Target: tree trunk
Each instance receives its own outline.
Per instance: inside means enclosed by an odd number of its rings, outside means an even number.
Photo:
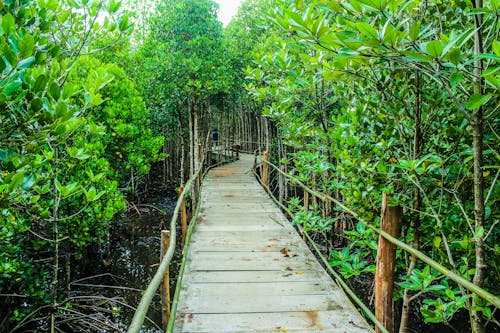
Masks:
[[[57,146],[54,150],[54,166],[53,171],[54,175],[53,186],[53,197],[54,201],[52,211],[53,227],[53,231],[54,253],[53,255],[54,261],[52,269],[51,296],[52,310],[51,314],[50,327],[50,332],[53,333],[56,331],[56,322],[57,300],[58,279],[59,265],[59,233],[58,229],[59,211],[60,196],[58,192],[56,184],[57,178],[59,158]]]
[[[421,126],[421,110],[420,105],[421,101],[420,84],[420,77],[418,72],[416,72],[415,77],[415,124],[415,128],[413,148],[413,159],[415,160],[419,158],[423,149]],[[412,245],[414,248],[419,249],[419,244],[420,226],[421,222],[420,217],[421,201],[421,197],[418,187],[414,191],[414,203],[413,207],[416,213],[415,218],[411,226],[414,231],[414,239]],[[405,288],[403,296],[403,304],[401,312],[401,317],[399,333],[409,333],[408,326],[410,315],[412,298],[409,290]],[[417,257],[412,254],[407,271],[407,275],[411,275],[412,271],[415,269],[417,261]]]
[[[189,179],[194,173],[194,163],[193,165],[194,159],[194,138],[193,123],[193,119],[192,102],[189,102],[189,113],[188,117],[189,121],[188,127],[189,125],[189,175]]]
[[[485,260],[484,241],[480,231],[484,229],[484,216],[485,212],[484,197],[483,156],[483,109],[482,106],[473,111],[473,130],[474,184],[474,204],[475,226],[475,273],[473,279],[473,283],[482,288],[484,283],[486,264]],[[474,53],[476,56],[483,52],[482,27],[482,14],[475,14],[474,19],[476,28],[474,44]],[[483,94],[483,82],[482,78],[483,66],[482,59],[477,59],[474,64],[474,93]],[[471,313],[471,327],[473,333],[483,333],[485,329],[481,312],[474,309]],[[483,8],[483,0],[474,0],[474,7],[478,9]],[[472,307],[477,306],[477,296],[475,295],[472,300]]]

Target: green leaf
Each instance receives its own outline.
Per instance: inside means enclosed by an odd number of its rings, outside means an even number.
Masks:
[[[24,178],[24,174],[21,172],[19,172],[14,175],[10,181],[9,190],[9,191],[13,191],[15,189],[20,186]]]
[[[60,97],[60,89],[57,83],[53,82],[50,85],[49,91],[51,96],[56,100],[58,100]]]
[[[378,38],[378,34],[376,29],[374,28],[369,24],[365,22],[357,22],[355,25],[356,27],[363,35],[371,37],[375,39],[377,39]]]
[[[467,109],[471,110],[475,110],[483,105],[490,99],[491,95],[489,94],[484,95],[478,93],[474,93],[469,99],[467,103]]]
[[[2,149],[0,149],[0,161],[4,163],[7,161],[8,155],[6,151]]]
[[[488,307],[483,307],[481,310],[484,316],[489,319],[490,317],[491,319],[492,314],[491,309]]]
[[[416,21],[418,22],[415,22],[410,26],[409,33],[411,40],[416,41],[420,33],[420,29],[421,25],[420,21]]]
[[[13,32],[15,31],[15,20],[13,16],[9,13],[2,17],[2,27],[5,35],[9,35]]]
[[[482,53],[480,54],[479,54],[474,58],[479,59],[491,59],[496,61],[500,61],[500,56],[496,55],[497,54]]]
[[[19,41],[18,46],[21,59],[22,58],[26,58],[30,57],[33,53],[35,42],[34,38],[31,34],[27,34]]]
[[[29,190],[34,184],[36,179],[34,175],[31,174],[31,175],[24,177],[24,179],[21,185],[21,188],[24,190]]]
[[[21,60],[18,64],[18,68],[25,69],[29,68],[36,60],[34,56],[31,56],[31,57]]]
[[[38,76],[35,82],[34,89],[36,93],[40,92],[45,89],[46,86],[48,81],[48,77],[44,74],[40,74],[42,75]]]
[[[455,295],[453,291],[449,289],[446,289],[445,292],[446,296],[451,300],[455,300]]]
[[[462,81],[464,74],[463,76],[463,72],[455,72],[450,78],[450,83],[451,87],[454,87]]]
[[[425,46],[426,53],[435,58],[439,58],[441,55],[443,50],[443,46],[441,41],[437,40],[433,40],[435,41],[428,42]]]
[[[460,63],[461,57],[461,52],[459,48],[453,48],[447,53],[446,58],[452,63],[456,66]]]
[[[11,82],[4,87],[3,91],[4,95],[8,98],[15,96],[21,87],[21,82],[17,80],[12,82]]]
[[[492,44],[492,48],[494,53],[498,56],[500,56],[500,42],[498,40],[494,40]]]
[[[68,109],[67,104],[61,101],[58,101],[55,107],[56,115],[59,117],[63,118],[63,120],[67,120],[72,115],[68,112],[67,111]],[[68,115],[69,113],[69,117]]]

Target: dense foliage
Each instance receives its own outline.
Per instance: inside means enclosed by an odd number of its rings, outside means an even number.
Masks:
[[[295,152],[282,158],[294,174],[310,186],[330,194],[358,212],[364,219],[378,223],[382,191],[394,194],[394,204],[401,204],[406,210],[402,238],[478,285],[497,292],[498,280],[498,168],[499,87],[498,62],[500,58],[498,13],[500,9],[498,1],[442,3],[438,1],[276,1],[273,10],[260,15],[259,1],[248,1],[258,7],[252,13],[267,20],[265,36],[246,50],[254,50],[256,65],[249,66],[247,90],[263,105],[263,113],[278,122],[282,139]],[[458,310],[467,309],[471,314],[471,327],[474,332],[483,332],[486,321],[493,325],[492,308],[435,272],[430,273],[427,266],[399,253],[399,297],[403,298],[407,309],[412,301],[417,302],[425,321],[448,324]],[[290,204],[297,212],[295,221],[329,236],[334,244],[346,237],[351,241],[344,250],[331,252],[332,262],[347,277],[373,272],[376,249],[375,235],[341,213],[331,213],[331,207],[313,206],[311,211],[305,212],[300,200],[294,199]],[[245,31],[246,21],[235,22]],[[403,318],[402,331],[406,328],[408,317]],[[255,24],[252,31],[263,29]]]
[[[0,5],[0,48],[1,52],[0,63],[1,82],[0,87],[0,282],[2,330],[24,330],[34,324],[64,330],[64,324],[58,324],[58,318],[70,314],[68,309],[79,299],[68,294],[72,276],[72,263],[80,259],[86,250],[104,241],[111,219],[125,207],[123,192],[137,188],[138,176],[148,173],[150,163],[158,158],[157,152],[164,138],[153,136],[148,126],[149,113],[133,84],[117,65],[101,63],[90,55],[102,52],[128,34],[131,28],[126,13],[122,12],[118,2],[76,1],[47,1],[3,1]]]

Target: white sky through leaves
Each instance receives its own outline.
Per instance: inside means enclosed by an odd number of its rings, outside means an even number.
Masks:
[[[220,9],[219,10],[219,20],[223,22],[224,26],[228,26],[227,25],[231,19],[236,13],[241,2],[241,0],[215,0],[219,5]]]

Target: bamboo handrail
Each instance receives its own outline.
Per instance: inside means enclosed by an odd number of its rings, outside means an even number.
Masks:
[[[380,329],[382,333],[389,333],[385,327],[377,319],[375,315],[359,298],[345,282],[339,274],[332,268],[315,243],[311,238],[307,232],[299,225],[297,225],[299,232],[306,236],[306,237],[313,247],[317,254],[321,259],[328,270],[334,277],[337,283],[341,286],[343,291],[348,294],[355,303],[361,308],[368,318],[370,318],[376,326]],[[266,191],[269,195],[271,199],[291,217],[293,216],[293,213],[285,206],[280,202],[276,198],[271,191],[268,186],[263,184],[260,176],[253,170],[252,170],[254,174],[259,180]]]
[[[191,191],[194,182],[199,176],[205,161],[205,156],[203,156],[200,167],[186,183],[182,192],[179,196],[172,217],[170,227],[171,234],[169,246],[165,255],[161,261],[158,269],[143,295],[128,329],[126,333],[138,333],[142,326],[152,300],[163,279],[164,276],[170,264],[175,251],[176,239],[177,234],[176,229],[179,211],[183,200],[188,192]],[[172,305],[172,310],[167,329],[172,330],[179,294],[178,290],[180,283],[176,285],[176,291]],[[198,199],[196,211],[190,223],[183,251],[186,251],[189,245],[189,240],[195,224],[192,222],[196,219],[200,203]],[[225,161],[208,167],[203,174],[203,178],[209,170],[214,167],[229,162]],[[182,269],[186,257],[183,258]],[[224,151],[228,150],[226,145]],[[181,278],[178,282],[182,280]]]
[[[306,185],[296,178],[284,172],[274,164],[268,161],[264,161],[278,172],[288,179],[291,180],[304,190],[324,201],[330,201],[334,203],[344,211],[350,214],[360,222],[364,224],[378,234],[397,246],[420,259],[436,270],[440,272],[445,276],[477,295],[489,302],[497,308],[500,308],[500,298],[481,288],[459,275],[453,272],[418,250],[403,242],[402,242],[362,219],[357,213],[329,195],[318,192],[307,187]]]
[[[190,191],[193,183],[197,178],[202,169],[201,166],[186,183],[184,188],[177,201],[170,224],[171,238],[167,252],[161,261],[158,269],[143,295],[134,315],[131,323],[126,333],[138,333],[142,326],[151,302],[163,279],[163,277],[170,264],[172,258],[175,251],[176,239],[176,228],[178,216],[181,204],[187,192]],[[203,166],[204,157],[201,164]]]

